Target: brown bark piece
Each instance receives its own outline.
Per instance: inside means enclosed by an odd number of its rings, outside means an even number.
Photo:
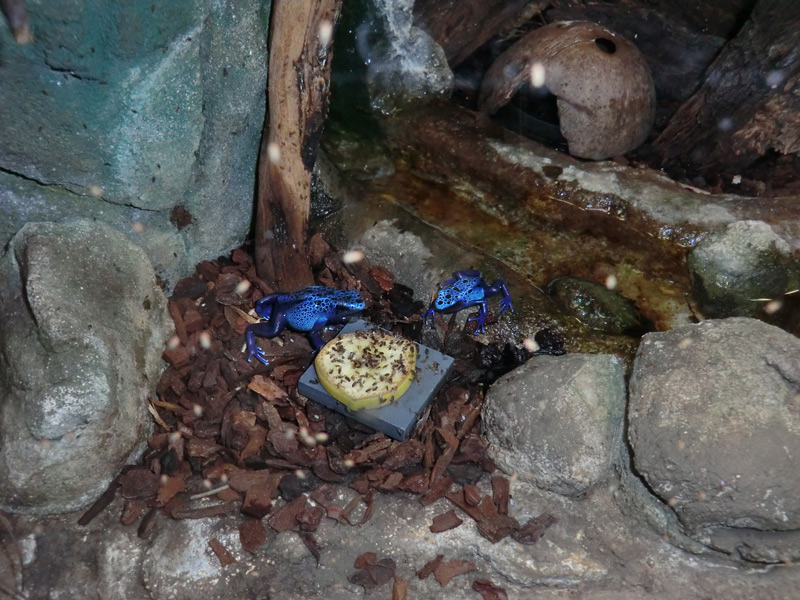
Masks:
[[[270,401],[288,397],[285,389],[277,384],[274,380],[263,375],[255,375],[248,385],[248,388]]]
[[[224,567],[236,562],[234,557],[231,554],[219,540],[213,538],[208,540],[208,544],[219,560],[222,567]]]
[[[302,513],[306,506],[307,500],[305,496],[301,494],[293,500],[282,507],[272,515],[268,521],[269,525],[278,533],[289,530],[296,526],[298,522],[298,516]]]
[[[273,5],[268,90],[269,107],[268,124],[263,136],[258,172],[258,200],[256,220],[256,265],[259,276],[273,286],[285,291],[293,291],[314,283],[308,256],[308,226],[311,174],[327,109],[332,48],[332,32],[341,8],[341,0],[276,0]]]
[[[510,501],[510,483],[507,478],[500,476],[495,476],[491,478],[493,500],[500,515],[507,515],[508,513]]]
[[[493,503],[488,496],[483,497],[479,505],[473,506],[467,503],[465,499],[463,489],[459,489],[445,494],[448,499],[476,521],[479,532],[493,543],[497,543],[519,527],[519,523],[514,518],[507,515],[500,515]]]
[[[301,539],[306,547],[311,553],[314,557],[318,565],[320,560],[321,556],[319,545],[315,537],[309,532],[301,530],[297,533]]]
[[[518,542],[524,544],[535,544],[544,534],[547,528],[555,524],[558,520],[555,516],[549,513],[545,513],[537,517],[530,519],[523,527],[516,531],[512,532],[512,537]]]
[[[171,477],[167,476],[163,484],[159,487],[156,500],[157,506],[162,506],[164,505],[177,494],[185,490],[186,486],[186,483],[184,479],[180,477]]]
[[[443,588],[449,583],[451,579],[459,575],[467,573],[477,569],[477,567],[474,562],[456,559],[451,561],[443,562],[434,570],[434,576]]]
[[[29,28],[28,15],[23,0],[3,0],[0,4],[0,8],[5,16],[16,42],[21,45],[30,43],[34,40]]]
[[[394,560],[387,558],[378,560],[376,554],[372,552],[367,552],[357,557],[354,563],[354,567],[359,570],[347,577],[349,581],[354,584],[363,586],[368,592],[375,588],[383,585],[395,577],[396,566]]]
[[[470,485],[468,484],[463,486],[464,498],[466,503],[472,506],[477,506],[480,502],[482,498],[482,495],[479,489],[476,485]]]
[[[429,491],[420,498],[420,502],[423,506],[427,506],[442,497],[446,495],[453,482],[453,479],[449,477],[442,477],[432,483]]]
[[[138,500],[133,499],[126,501],[120,519],[120,523],[125,526],[131,525],[137,520],[138,520],[145,508],[145,504]]]
[[[301,512],[297,519],[300,525],[301,531],[312,532],[316,530],[325,514],[325,509],[321,506],[315,506],[307,508]]]
[[[478,592],[482,596],[483,600],[508,600],[508,595],[504,588],[499,587],[488,580],[478,579],[472,583],[472,589]]]
[[[247,518],[239,525],[239,532],[240,542],[244,550],[254,555],[258,549],[267,539],[267,532],[260,519],[252,518]]]
[[[426,579],[429,575],[433,573],[440,564],[442,563],[444,556],[440,554],[435,558],[424,565],[417,573],[418,578],[422,580]]]
[[[248,487],[242,506],[241,512],[254,518],[260,519],[269,514],[272,508],[272,503],[273,489],[268,483],[260,482]]]
[[[403,578],[399,578],[395,577],[393,586],[392,595],[392,600],[406,600],[407,598],[408,580]]]
[[[383,467],[389,470],[397,470],[406,469],[420,464],[425,451],[424,446],[419,440],[413,438],[400,443],[392,450],[382,464]]]
[[[464,522],[456,515],[455,511],[451,509],[445,513],[436,516],[429,528],[432,533],[438,533],[453,529],[459,526]]]
[[[416,494],[420,494],[424,492],[428,489],[429,481],[429,475],[425,472],[417,472],[419,473],[414,473],[406,477],[399,486],[400,490]]]
[[[176,496],[164,507],[168,514],[174,519],[199,519],[219,516],[231,513],[237,509],[237,502],[227,502],[198,507],[185,505],[182,500],[179,500],[180,496]]]
[[[159,476],[148,469],[143,467],[139,467],[130,469],[120,476],[120,486],[121,495],[125,498],[143,498],[150,497],[158,491],[159,487]]]

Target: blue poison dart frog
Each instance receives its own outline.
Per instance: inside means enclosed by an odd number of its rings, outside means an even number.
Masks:
[[[267,320],[249,325],[246,330],[246,339],[248,351],[248,362],[254,357],[264,364],[268,364],[264,351],[255,343],[255,337],[271,338],[281,333],[287,325],[296,331],[307,332],[316,351],[324,344],[320,336],[321,332],[326,325],[344,323],[349,316],[361,311],[365,308],[365,302],[357,291],[347,291],[321,286],[311,286],[292,293],[275,293],[262,298],[256,302],[255,309],[257,315]]]
[[[437,311],[448,314],[455,313],[472,306],[479,305],[479,316],[468,319],[477,321],[476,335],[484,332],[484,324],[488,314],[488,298],[502,292],[503,296],[499,303],[499,313],[503,313],[507,308],[514,312],[507,286],[502,280],[496,280],[492,285],[488,286],[478,270],[465,270],[454,273],[455,278],[446,280],[438,291],[427,312],[423,313],[424,318],[431,316]]]

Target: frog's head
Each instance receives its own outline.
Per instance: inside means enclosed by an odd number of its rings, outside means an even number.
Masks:
[[[365,306],[365,302],[357,290],[348,290],[339,292],[336,299],[336,312],[341,315],[352,314],[364,310]]]

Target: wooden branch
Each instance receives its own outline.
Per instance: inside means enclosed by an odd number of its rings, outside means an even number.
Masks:
[[[771,150],[787,155],[800,149],[800,4],[796,0],[760,0],[756,5],[750,19],[736,38],[727,44],[708,70],[702,85],[678,110],[653,145],[662,156],[666,165],[675,162],[689,163],[701,170],[745,167]]]
[[[15,39],[18,44],[27,44],[33,41],[28,22],[28,15],[23,0],[0,0],[0,10],[4,15]]]
[[[451,67],[457,66],[501,30],[508,30],[546,7],[550,2],[541,0],[416,0],[413,9],[415,25],[427,32],[443,49]]]
[[[269,71],[267,123],[259,157],[255,248],[256,268],[260,277],[281,291],[293,291],[314,282],[307,254],[311,174],[316,157],[327,109],[332,51],[332,33],[341,8],[341,0],[273,0]]]

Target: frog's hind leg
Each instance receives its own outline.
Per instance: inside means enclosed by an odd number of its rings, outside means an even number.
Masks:
[[[264,321],[252,324],[247,327],[245,336],[248,352],[248,362],[254,357],[264,364],[269,364],[266,358],[264,351],[256,344],[255,337],[271,338],[277,335],[282,327],[279,319],[272,319],[268,321]]]
[[[477,335],[485,332],[484,324],[486,319],[488,315],[488,300],[484,298],[484,299],[476,303],[479,307],[479,314],[475,317],[469,317],[467,321],[477,321],[477,326],[475,331],[475,335]]]

